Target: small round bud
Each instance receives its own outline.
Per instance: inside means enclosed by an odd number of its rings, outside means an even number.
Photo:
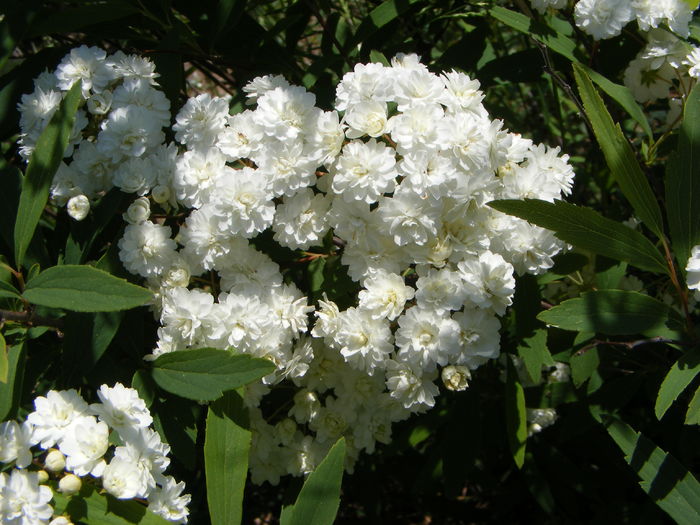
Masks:
[[[71,495],[79,492],[82,486],[82,482],[80,478],[73,474],[68,474],[59,481],[58,487],[59,491],[66,495]]]
[[[73,197],[68,201],[67,205],[67,209],[68,215],[72,218],[77,221],[81,221],[86,218],[90,210],[90,201],[86,196],[81,194]]]
[[[164,272],[161,282],[164,287],[186,287],[189,285],[191,274],[189,266],[185,260],[181,258],[178,258],[173,265]]]
[[[47,470],[54,472],[59,472],[64,470],[65,466],[65,457],[60,451],[55,449],[51,449],[48,453],[46,457],[44,463]]]
[[[131,204],[123,215],[124,220],[130,224],[141,224],[150,218],[150,204],[147,198],[141,197],[132,202]]]
[[[452,391],[464,391],[468,386],[468,382],[471,378],[469,367],[450,365],[442,369],[441,378],[446,388]]]
[[[162,204],[166,202],[170,199],[171,195],[170,189],[166,186],[161,185],[157,185],[151,190],[151,194],[153,198],[156,203]]]
[[[41,470],[37,472],[37,479],[39,484],[42,484],[48,481],[49,477],[48,473],[44,470]]]
[[[63,516],[59,516],[51,521],[48,525],[73,525],[73,524],[68,517]]]

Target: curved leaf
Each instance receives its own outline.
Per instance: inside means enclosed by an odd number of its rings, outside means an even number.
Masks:
[[[167,353],[159,357],[153,362],[152,377],[159,386],[167,391],[185,398],[201,401],[212,401],[221,397],[224,392],[243,386],[274,371],[275,365],[268,360],[256,358],[247,355],[235,354],[226,350],[205,348]]]
[[[340,502],[340,491],[344,469],[345,451],[346,447],[344,438],[340,438],[333,446],[324,459],[312,473],[307,478],[293,506],[284,508],[280,521],[282,525],[333,525]]]
[[[226,525],[241,523],[243,496],[248,470],[248,458],[252,436],[249,427],[247,412],[244,406],[242,397],[236,391],[229,391],[210,406],[206,422],[206,434],[204,446],[204,453],[208,507],[213,525]]]
[[[527,421],[525,401],[523,386],[520,382],[515,368],[510,358],[511,357],[507,357],[507,373],[505,389],[505,399],[506,425],[510,449],[516,465],[518,468],[522,468],[525,458],[525,451],[527,435]]]
[[[685,104],[684,115],[680,130],[677,149],[670,158],[667,167],[665,183],[666,209],[672,244],[679,266],[684,272],[692,247],[700,243],[700,221],[697,220],[700,215],[700,85],[696,85],[691,91]]]
[[[624,453],[626,461],[642,480],[640,486],[660,508],[664,510],[680,525],[694,525],[700,522],[700,483],[687,469],[672,456],[656,446],[654,443],[622,421],[614,419],[607,425],[607,431]]]
[[[523,200],[500,200],[492,201],[488,205],[502,212],[516,216],[538,226],[552,230],[558,238],[577,247],[618,260],[625,261],[641,269],[659,273],[668,273],[666,262],[659,250],[642,234],[622,224],[606,218],[590,208],[576,206],[562,201],[549,202],[535,199],[525,199]]]
[[[21,297],[20,292],[13,286],[9,283],[4,281],[0,281],[0,298],[12,298],[16,299]]]
[[[619,126],[614,123],[603,102],[585,71],[578,65],[574,63],[574,73],[581,98],[597,139],[599,145],[603,152],[612,174],[619,185],[623,193],[632,205],[637,215],[659,238],[663,238],[663,222],[659,205],[648,181],[643,173],[628,141],[623,135]]]
[[[687,387],[700,372],[700,348],[695,348],[681,356],[671,368],[664,379],[660,387],[655,404],[655,413],[657,418],[661,419],[668,409],[677,398]]]
[[[152,298],[151,292],[106,272],[90,266],[72,265],[50,267],[28,281],[23,296],[27,301],[39,305],[82,312],[104,312],[124,310],[143,305]]]
[[[14,230],[14,241],[15,259],[17,267],[21,267],[26,252],[49,196],[49,192],[52,180],[63,158],[74,123],[79,103],[82,99],[81,82],[77,81],[62,101],[49,123],[38,139],[34,151],[31,156],[22,184],[22,191],[20,198]]]
[[[7,347],[7,380],[4,382],[0,382],[0,421],[14,418],[16,412],[19,405],[24,379],[26,342]]]
[[[669,324],[681,327],[683,321],[676,312],[664,303],[654,298],[637,292],[620,290],[600,290],[584,293],[579,297],[567,300],[556,306],[539,313],[537,318],[550,325],[567,330],[584,331],[614,335],[636,334],[664,328]]]

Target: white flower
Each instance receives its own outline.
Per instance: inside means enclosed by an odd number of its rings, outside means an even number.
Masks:
[[[376,369],[383,369],[385,361],[393,350],[393,340],[388,322],[384,319],[372,317],[369,312],[354,308],[350,308],[339,314],[337,331],[335,337],[336,344],[344,358],[352,367],[370,374]]]
[[[388,231],[397,245],[401,246],[411,243],[422,245],[437,234],[440,223],[441,202],[428,196],[423,197],[410,190],[395,192],[393,197],[386,197],[381,200],[378,212],[383,221],[388,227]]]
[[[433,406],[435,396],[439,394],[439,389],[433,382],[436,377],[436,372],[426,373],[422,367],[412,363],[389,360],[386,367],[386,384],[392,398],[396,399],[407,409],[411,409],[415,411]]]
[[[77,195],[70,198],[66,206],[68,215],[73,219],[77,221],[81,221],[86,218],[90,210],[90,200],[84,195]]]
[[[37,472],[14,469],[9,476],[5,472],[0,473],[0,520],[3,524],[22,525],[39,525],[47,523],[53,513],[53,509],[49,503],[53,496],[50,488],[45,485],[39,485]]]
[[[73,474],[65,474],[60,480],[58,484],[58,490],[66,496],[70,496],[79,492],[82,486],[82,482],[80,478]]]
[[[463,280],[469,301],[480,308],[491,308],[499,315],[503,314],[507,306],[511,304],[515,286],[515,280],[513,276],[513,267],[500,256],[489,251],[485,251],[477,258],[465,260],[457,264]]]
[[[217,142],[219,134],[223,132],[228,115],[228,103],[225,98],[216,97],[212,98],[209,94],[201,94],[196,97],[188,99],[185,105],[181,108],[176,117],[176,123],[173,127],[176,140],[190,149],[200,148],[208,148]]]
[[[274,239],[282,245],[294,249],[306,249],[311,246],[320,244],[323,236],[329,227],[326,216],[331,201],[322,194],[314,194],[310,188],[303,188],[292,197],[285,198],[283,203],[277,207],[273,225]]]
[[[131,224],[126,227],[124,235],[118,243],[120,259],[129,272],[146,277],[159,275],[168,267],[175,256],[176,243],[170,238],[171,232],[169,227],[146,221],[139,224]]]
[[[102,477],[102,484],[105,490],[118,499],[132,499],[138,497],[144,497],[148,487],[144,488],[141,473],[138,466],[130,461],[119,457],[114,457],[106,467]]]
[[[114,77],[113,70],[105,63],[106,52],[96,47],[88,47],[84,45],[70,51],[56,69],[56,75],[58,87],[65,91],[69,90],[76,81],[81,80],[83,96],[87,99],[91,90],[97,93],[103,90]]]
[[[109,445],[108,441],[109,427],[103,422],[98,422],[93,416],[79,417],[71,426],[59,445],[59,449],[66,457],[66,469],[81,477],[90,474],[96,477],[102,476],[106,464],[103,458]]]
[[[620,34],[622,28],[635,17],[635,12],[632,7],[632,3],[628,0],[581,0],[576,3],[574,11],[575,22],[577,26],[597,40],[609,38]]]
[[[120,432],[122,436],[127,435],[126,432],[135,428],[142,428],[148,426],[154,421],[144,402],[139,396],[135,389],[125,387],[121,383],[117,383],[112,387],[103,384],[97,392],[102,403],[90,404],[90,410],[111,427]]]
[[[396,163],[393,150],[378,142],[374,138],[366,143],[356,141],[346,144],[341,155],[334,166],[332,186],[333,192],[342,196],[345,201],[361,200],[369,204],[377,201],[382,194],[392,192],[395,186],[395,178],[397,174],[395,168]]]
[[[0,462],[5,463],[15,462],[16,467],[21,468],[25,468],[32,462],[32,455],[30,450],[32,443],[32,427],[27,421],[21,425],[14,421],[6,421],[0,424]]]
[[[88,414],[88,406],[75,389],[65,391],[56,391],[52,390],[47,393],[46,397],[40,396],[34,399],[35,411],[27,415],[27,420],[34,428],[34,441],[39,443],[42,448],[47,449],[62,440],[74,421]]]
[[[373,100],[354,105],[347,110],[343,120],[349,127],[346,133],[347,137],[353,139],[368,135],[371,137],[379,137],[387,131],[387,108],[385,103]]]
[[[458,356],[453,356],[451,362],[460,365],[466,365],[473,370],[488,360],[497,358],[500,353],[500,323],[493,313],[485,310],[464,307],[464,311],[453,314],[452,318],[459,324],[459,342],[461,346]]]
[[[687,273],[686,279],[688,288],[697,292],[700,288],[700,245],[698,245],[693,247],[685,269]]]
[[[414,297],[414,289],[405,285],[404,280],[400,275],[387,272],[383,270],[378,270],[375,274],[366,279],[364,282],[365,289],[359,292],[359,308],[368,311],[373,319],[378,319],[385,318],[392,321],[400,315],[406,302]]]
[[[277,87],[266,92],[257,99],[258,108],[255,112],[256,122],[260,124],[267,135],[280,140],[292,140],[297,138],[302,132],[305,127],[307,119],[312,116],[316,97],[301,86],[289,86],[287,87]]]
[[[471,378],[471,374],[468,367],[450,365],[442,369],[441,376],[443,383],[448,390],[457,391],[464,391],[468,386],[468,382]]]
[[[396,343],[399,349],[397,356],[399,360],[414,363],[428,371],[434,370],[436,364],[445,365],[450,355],[455,354],[459,349],[459,325],[449,317],[444,317],[434,311],[417,307],[413,307],[407,310],[398,320],[399,327],[396,332]]]
[[[184,481],[177,483],[172,476],[168,476],[164,480],[161,485],[149,495],[149,502],[148,509],[152,512],[170,521],[178,523],[186,523],[189,513],[188,506],[192,497],[188,494],[181,494],[185,487]]]
[[[123,215],[123,219],[130,224],[140,224],[148,220],[150,216],[150,204],[148,199],[144,197],[140,197],[132,202],[127,209],[127,210]]]
[[[98,134],[97,147],[100,152],[115,162],[121,160],[124,156],[139,157],[143,155],[149,150],[154,148],[164,140],[164,135],[161,129],[161,123],[159,119],[154,117],[153,112],[140,106],[130,105],[118,108],[110,112],[109,118],[102,123],[102,131]]]

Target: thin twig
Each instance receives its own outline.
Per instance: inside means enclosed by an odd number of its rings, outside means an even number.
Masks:
[[[36,315],[35,311],[25,311],[21,312],[5,310],[0,310],[0,324],[10,321],[24,323],[31,326],[47,326],[59,330],[63,330],[64,323],[62,319],[45,317],[45,316]]]

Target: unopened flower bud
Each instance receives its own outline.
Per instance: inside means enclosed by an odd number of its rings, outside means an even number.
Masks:
[[[124,220],[130,224],[141,224],[150,218],[150,204],[147,198],[141,197],[132,202],[131,204],[123,215]]]
[[[157,185],[151,190],[151,194],[155,202],[162,204],[166,202],[170,199],[171,194],[170,189],[166,186],[161,185]]]
[[[41,470],[37,472],[37,479],[39,484],[42,484],[48,481],[49,477],[48,473],[44,470]]]
[[[79,492],[82,486],[82,482],[80,478],[73,474],[68,474],[59,481],[58,487],[59,491],[66,495],[71,495]]]
[[[86,196],[81,194],[73,197],[68,201],[67,205],[67,209],[68,215],[72,218],[77,221],[82,221],[88,214],[90,210],[90,201]]]
[[[191,274],[188,263],[183,259],[179,259],[169,268],[165,272],[161,281],[163,286],[170,287],[187,287],[189,284]]]
[[[65,457],[60,451],[55,449],[51,449],[48,453],[45,459],[44,463],[46,468],[50,471],[55,472],[59,472],[64,470],[65,466]]]
[[[450,365],[442,369],[441,378],[446,388],[452,391],[464,391],[468,386],[468,382],[471,378],[469,367]]]
[[[73,524],[68,517],[63,516],[59,516],[51,521],[48,525],[73,525]]]

